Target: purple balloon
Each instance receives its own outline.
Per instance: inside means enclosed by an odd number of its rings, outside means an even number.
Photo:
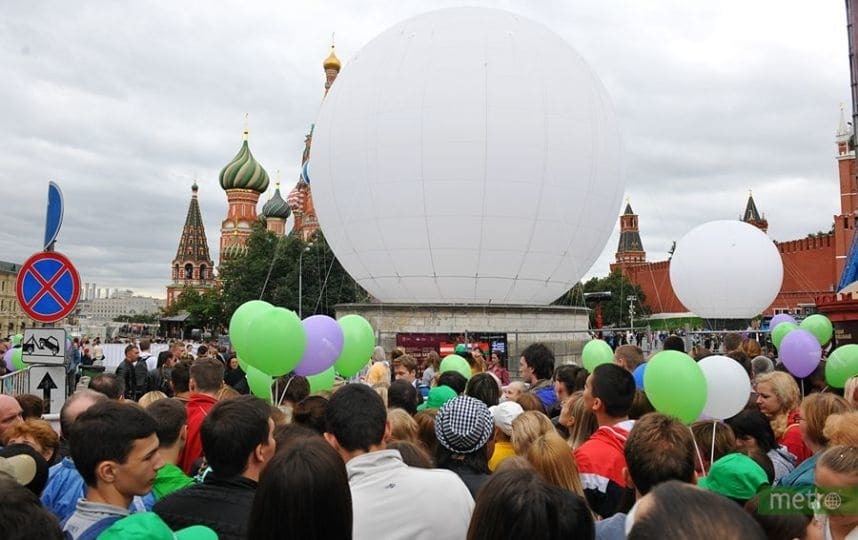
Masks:
[[[7,372],[11,372],[15,371],[15,370],[12,358],[15,348],[10,348],[5,352],[3,356],[3,360],[6,364]]]
[[[307,345],[304,353],[299,363],[293,371],[297,374],[303,376],[315,375],[326,370],[336,362],[343,348],[344,338],[342,330],[336,320],[324,315],[314,315],[303,320],[302,324],[307,335]]]
[[[811,374],[820,363],[822,352],[820,344],[814,335],[805,329],[795,329],[783,338],[779,352],[779,357],[791,374],[797,377],[802,378]]]
[[[790,322],[794,324],[797,324],[794,318],[788,314],[776,314],[771,320],[769,324],[770,330],[772,330],[779,324],[783,322]]]

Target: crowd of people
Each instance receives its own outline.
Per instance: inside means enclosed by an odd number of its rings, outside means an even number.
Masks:
[[[802,493],[834,488],[848,503],[848,489],[858,489],[858,378],[850,379],[843,393],[806,387],[766,356],[748,357],[756,345],[736,334],[723,338],[727,355],[746,369],[754,385],[745,410],[721,422],[703,418],[689,425],[654,410],[631,373],[646,359],[636,344],[616,346],[613,363],[600,365],[590,373],[576,365],[557,365],[550,346],[534,342],[519,353],[517,381],[485,350],[463,351],[473,372],[442,371],[436,357],[422,365],[404,351],[377,349],[360,376],[311,395],[308,379],[290,373],[274,380],[268,401],[252,395],[235,357],[202,344],[189,356],[186,344],[177,341],[159,355],[154,367],[146,362],[149,343],[127,344],[124,361],[113,372],[82,379],[62,407],[58,434],[44,418],[38,396],[0,394],[0,530],[6,539],[183,538],[191,539],[356,538],[481,539],[516,538],[682,539],[689,538],[852,539],[858,537],[858,511],[811,508],[806,512],[771,512],[772,487]],[[665,348],[683,348],[683,340],[666,338]]]

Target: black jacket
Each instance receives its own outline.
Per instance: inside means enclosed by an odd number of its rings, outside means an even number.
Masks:
[[[154,505],[153,511],[161,517],[171,529],[176,530],[195,525],[204,525],[214,530],[220,540],[245,540],[247,533],[247,525],[257,485],[255,481],[240,476],[219,480],[213,472],[207,475],[204,483],[187,487],[169,495]]]
[[[124,393],[125,398],[136,401],[144,394],[151,390],[149,387],[149,375],[146,360],[140,359],[132,365],[126,360],[123,360],[116,369],[115,373],[124,383],[125,388]]]

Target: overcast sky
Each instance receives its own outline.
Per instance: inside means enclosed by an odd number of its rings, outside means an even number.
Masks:
[[[670,243],[701,222],[739,217],[751,188],[760,211],[766,214],[774,240],[788,240],[828,228],[839,207],[834,138],[841,101],[850,109],[844,2],[651,0],[629,1],[387,1],[294,1],[288,2],[106,2],[5,2],[0,11],[0,126],[0,259],[19,263],[41,248],[48,180],[58,181],[66,199],[65,220],[56,246],[78,266],[82,281],[164,298],[194,179],[199,179],[201,207],[213,260],[217,261],[220,224],[227,212],[226,198],[218,183],[218,172],[239,150],[245,113],[249,114],[251,150],[275,182],[279,174],[285,193],[295,184],[305,134],[318,113],[324,82],[322,63],[335,31],[337,53],[348,70],[348,59],[372,38],[395,23],[431,9],[459,5],[484,5],[506,9],[542,23],[566,39],[592,66],[613,98],[624,140],[627,194],[640,218],[641,235],[649,261],[666,258]],[[605,275],[617,245],[618,226],[590,275]]]

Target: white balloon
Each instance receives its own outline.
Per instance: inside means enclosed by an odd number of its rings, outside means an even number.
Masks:
[[[677,296],[684,306],[697,315],[706,318],[750,319],[764,311],[775,299],[780,290],[783,278],[783,263],[778,250],[771,239],[759,229],[742,221],[712,221],[692,229],[678,242],[670,264],[670,282]]]
[[[315,205],[322,230],[336,256],[353,278],[379,300],[390,302],[433,303],[547,304],[565,292],[587,272],[603,249],[613,229],[623,193],[621,142],[613,110],[605,89],[590,68],[564,40],[541,25],[507,12],[484,8],[452,8],[427,13],[403,22],[380,34],[347,63],[323,103],[315,129],[309,166]]]
[[[724,419],[729,418],[739,413],[746,405],[750,397],[751,385],[747,372],[738,362],[729,357],[716,355],[704,358],[698,364],[707,382],[707,401],[702,414],[712,418]]]

